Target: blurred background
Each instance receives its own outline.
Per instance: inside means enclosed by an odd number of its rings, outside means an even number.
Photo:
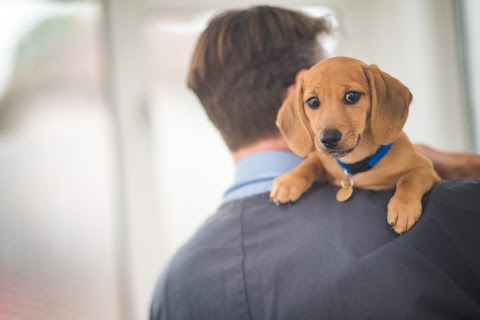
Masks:
[[[193,94],[186,89],[185,81],[190,55],[196,39],[212,15],[222,9],[260,4],[254,1],[214,0],[97,0],[1,0],[0,5],[0,320],[111,319],[146,319],[155,282],[169,257],[219,204],[223,192],[233,180],[233,162],[220,137],[211,126]],[[406,84],[412,91],[414,98],[406,130],[412,140],[450,151],[480,151],[480,99],[476,93],[480,87],[480,64],[473,62],[480,54],[479,21],[474,15],[480,13],[480,0],[352,0],[292,1],[262,2],[300,9],[317,16],[328,14],[338,26],[338,33],[325,40],[332,55],[349,55],[377,65]]]

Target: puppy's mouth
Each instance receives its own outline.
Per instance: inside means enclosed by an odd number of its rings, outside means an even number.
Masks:
[[[358,145],[360,141],[361,135],[358,135],[357,141],[353,147],[348,149],[335,149],[337,148],[331,149],[323,148],[323,151],[329,156],[333,158],[338,159],[344,157],[354,150]]]

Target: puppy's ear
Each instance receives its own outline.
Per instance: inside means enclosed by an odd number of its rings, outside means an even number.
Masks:
[[[397,79],[380,70],[376,65],[373,64],[366,67],[365,71],[369,84],[371,96],[371,108],[370,125],[374,140],[383,145],[393,142],[399,136],[406,121],[410,104],[412,100],[412,95],[409,89],[405,86]]]
[[[310,129],[304,110],[303,101],[303,80],[301,77],[296,84],[296,90],[295,94],[290,94],[283,103],[278,113],[276,123],[291,150],[298,155],[302,157],[307,157],[308,153],[314,150],[313,140],[312,138],[313,134]]]

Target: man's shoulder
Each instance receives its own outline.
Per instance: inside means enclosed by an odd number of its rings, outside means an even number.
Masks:
[[[338,251],[328,260],[319,259],[328,252],[332,237],[339,237],[346,232],[340,229],[358,229],[354,223],[349,223],[347,217],[343,218],[337,214],[341,212],[348,214],[359,209],[353,204],[348,204],[346,209],[335,200],[336,188],[325,185],[316,185],[295,204],[278,206],[269,201],[269,194],[261,194],[224,204],[202,225],[186,244],[179,249],[172,259],[157,287],[152,307],[152,319],[165,319],[160,314],[166,314],[172,319],[248,319],[250,311],[263,318],[263,310],[257,309],[271,296],[263,295],[264,290],[270,291],[283,278],[308,282],[309,273],[305,273],[299,280],[296,273],[304,267],[333,268],[335,263],[340,263],[342,253]],[[375,211],[377,216],[383,215],[390,192],[372,193],[359,190],[357,196],[359,201],[366,203],[360,215],[369,216]],[[395,236],[383,225],[384,217],[378,222],[383,232],[382,241],[388,241]],[[367,242],[362,242],[358,247],[359,253],[368,249]],[[270,274],[257,281],[256,277],[264,273]],[[253,289],[259,284],[264,288],[260,290]],[[258,300],[254,303],[249,303],[250,298]],[[293,301],[284,308],[297,304]],[[298,303],[299,309],[306,306]],[[352,221],[361,220],[356,217]],[[195,316],[189,312],[197,312]]]
[[[424,234],[428,234],[430,239],[432,234],[438,236],[442,234],[448,234],[452,241],[460,237],[462,242],[465,241],[464,237],[476,234],[475,230],[480,223],[480,180],[466,179],[460,179],[458,180],[445,180],[438,183],[434,186],[429,194],[425,197],[423,213],[415,227],[417,234],[421,235],[420,229],[422,229]],[[468,243],[463,243],[461,247],[465,247]],[[424,230],[429,228],[437,230]]]
[[[178,252],[176,256],[177,260],[193,259],[197,261],[203,261],[203,257],[209,256],[213,252],[222,253],[219,251],[230,250],[229,246],[240,246],[242,241],[249,236],[249,230],[253,227],[258,234],[269,233],[282,226],[294,233],[298,230],[291,229],[303,225],[315,226],[316,233],[329,229],[339,221],[348,220],[352,223],[358,223],[360,219],[365,222],[359,232],[366,233],[365,224],[370,222],[372,229],[384,229],[391,233],[390,229],[386,224],[386,215],[387,205],[394,191],[372,191],[356,189],[353,197],[347,202],[339,203],[334,196],[339,188],[328,185],[316,184],[298,202],[284,205],[276,205],[270,201],[268,193],[253,196],[229,202],[224,204],[204,222],[190,239]],[[453,217],[457,214],[473,214],[480,219],[480,180],[466,179],[448,180],[439,182],[424,199],[424,214],[421,218],[428,217],[435,219],[443,218],[443,214]],[[297,238],[306,235],[303,233],[296,233]]]
[[[434,202],[440,204],[438,205],[454,204],[468,210],[472,205],[480,203],[480,180],[470,179],[458,179],[454,180],[443,180],[436,184],[432,189],[430,195]],[[464,206],[461,206],[463,202]]]
[[[271,310],[292,318],[303,315],[339,317],[342,313],[363,310],[363,314],[376,313],[380,318],[392,315],[386,310],[377,310],[378,303],[383,303],[400,315],[416,311],[407,300],[393,303],[384,297],[394,294],[401,299],[410,295],[421,295],[427,292],[435,298],[442,299],[444,290],[452,292],[447,297],[455,307],[471,307],[466,297],[470,295],[479,300],[480,294],[473,289],[480,279],[480,261],[476,253],[480,237],[476,230],[479,223],[480,182],[471,179],[439,182],[425,198],[424,213],[413,229],[399,238],[386,223],[387,205],[394,191],[375,192],[364,190],[355,190],[353,197],[345,203],[338,203],[335,198],[337,188],[325,185],[316,185],[295,204],[278,206],[269,201],[268,193],[226,203],[201,226],[197,232],[175,255],[157,289],[152,310],[152,319],[166,319],[157,315],[164,313],[170,319],[233,319],[266,318]],[[364,294],[368,290],[372,291],[367,300]],[[362,318],[360,313],[351,318]],[[428,284],[436,282],[435,288]]]

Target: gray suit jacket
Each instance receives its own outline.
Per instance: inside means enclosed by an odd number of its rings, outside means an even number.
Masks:
[[[152,303],[151,319],[185,320],[190,319],[246,319],[385,319],[389,320],[402,319],[480,319],[480,182],[471,180],[440,182],[424,199],[424,212],[417,224],[403,236],[396,235],[386,223],[386,207],[393,191],[375,192],[356,189],[351,200],[339,204],[335,199],[336,188],[325,185],[316,185],[294,205],[277,206],[269,202],[267,193],[223,205],[176,254],[158,282]]]

